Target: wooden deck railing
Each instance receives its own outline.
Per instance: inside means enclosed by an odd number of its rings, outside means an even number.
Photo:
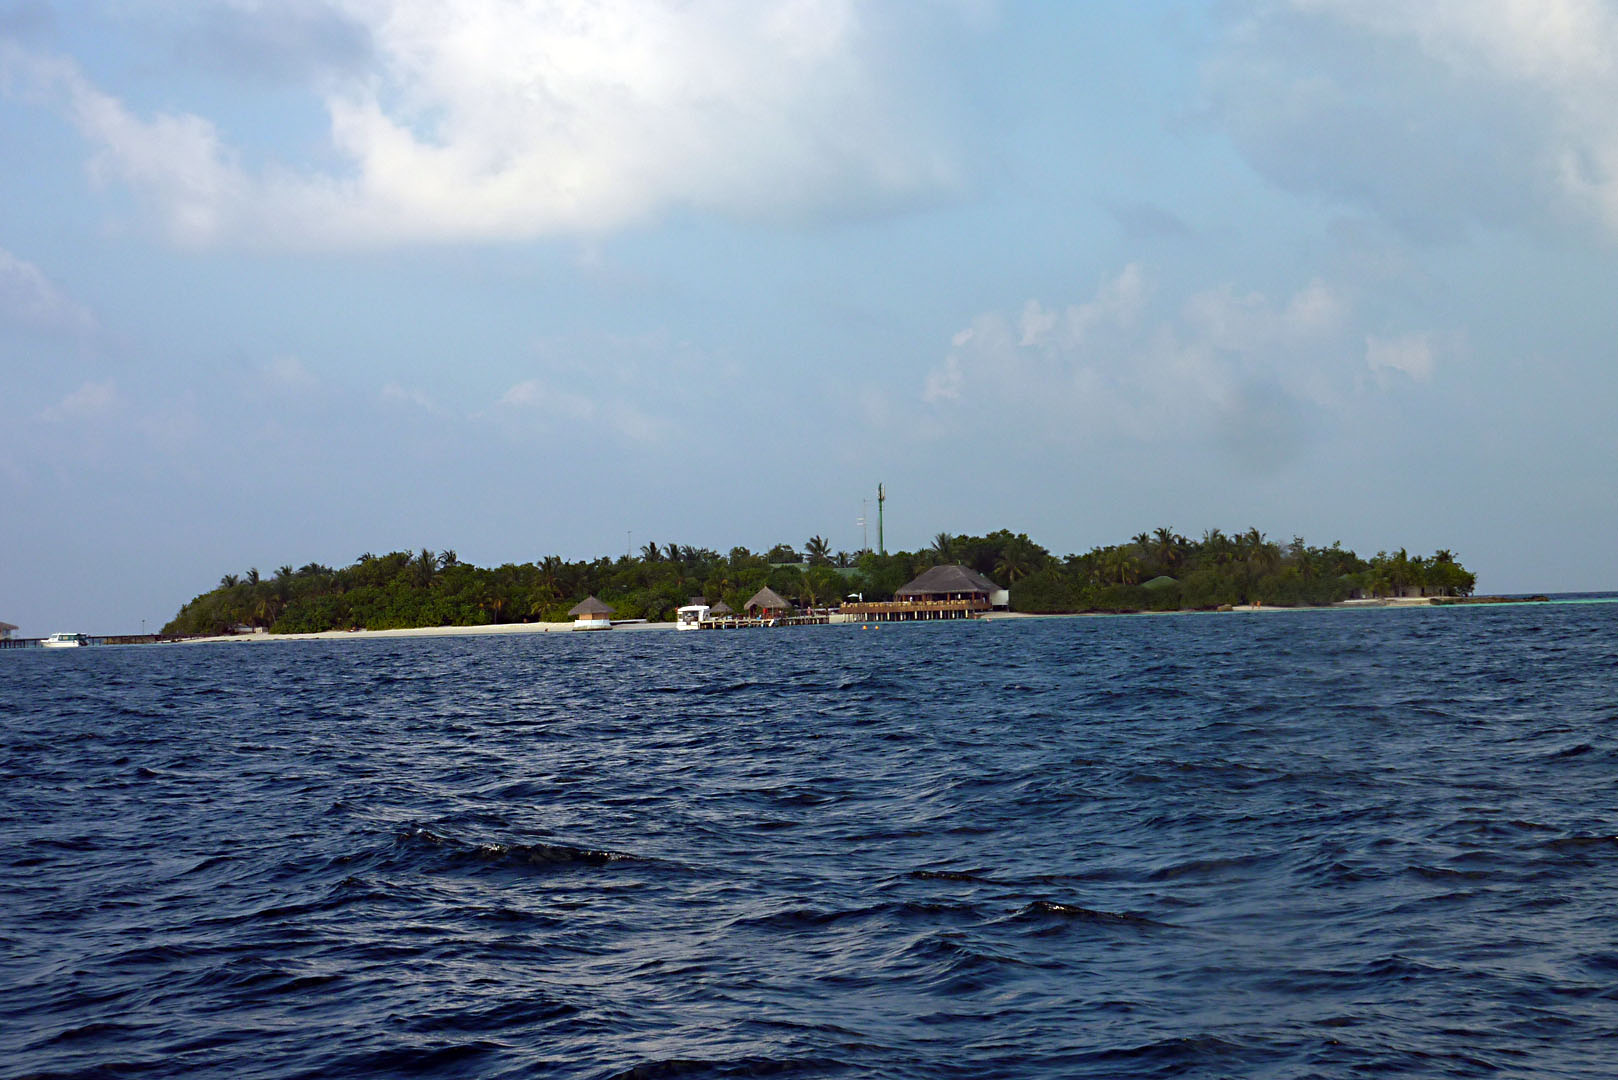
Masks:
[[[898,613],[951,612],[974,612],[991,610],[987,598],[934,601],[928,600],[899,600],[883,602],[866,602],[844,603],[840,609],[843,614],[871,615]]]

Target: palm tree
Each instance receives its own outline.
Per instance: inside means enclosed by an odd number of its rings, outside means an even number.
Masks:
[[[1254,528],[1250,528],[1243,538],[1247,547],[1247,559],[1261,572],[1272,572],[1280,565],[1281,553],[1279,545],[1267,540],[1266,535]]]
[[[1031,541],[1021,534],[1005,542],[994,569],[1009,585],[1026,576],[1038,568],[1037,554]]]
[[[931,551],[937,563],[942,565],[957,563],[958,559],[955,549],[957,544],[956,538],[946,531],[936,534],[933,540]]]
[[[424,586],[430,584],[437,570],[438,565],[437,558],[431,550],[424,547],[413,561],[417,583]]]
[[[237,574],[228,573],[223,575],[220,581],[220,586],[227,589],[236,587],[240,583],[240,579]]]
[[[459,565],[458,554],[452,549],[447,549],[438,553],[438,565],[441,570],[447,570],[455,567]]]
[[[830,549],[828,541],[817,534],[809,538],[805,543],[805,549],[808,563],[813,566],[823,566],[831,564]]]
[[[1167,570],[1171,570],[1177,566],[1182,557],[1182,549],[1186,539],[1176,535],[1170,527],[1158,527],[1153,534],[1154,545],[1152,551],[1159,564]]]
[[[246,583],[252,586],[257,586],[260,580],[260,575],[259,570],[255,567],[250,567],[246,574]]]
[[[564,565],[563,561],[558,555],[546,555],[539,564],[540,577],[541,583],[554,599],[560,592],[560,580]]]
[[[290,595],[294,574],[293,568],[289,565],[283,565],[277,569],[275,577],[275,586],[274,593],[279,603],[284,605]]]
[[[1109,579],[1120,585],[1134,584],[1139,578],[1139,561],[1125,545],[1109,548],[1103,561],[1104,571]]]
[[[643,546],[641,553],[641,557],[644,562],[650,563],[654,563],[662,561],[662,553],[658,546],[655,542],[649,542]]]

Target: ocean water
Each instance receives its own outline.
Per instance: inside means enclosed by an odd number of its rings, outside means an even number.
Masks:
[[[0,652],[0,1077],[1313,1077],[1406,1076],[1613,1077],[1618,1060],[1618,603],[809,628],[709,634],[631,633]]]

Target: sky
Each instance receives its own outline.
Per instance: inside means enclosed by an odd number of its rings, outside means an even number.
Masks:
[[[28,635],[154,630],[225,574],[429,547],[481,565],[620,553],[648,542],[760,549],[821,534],[838,551],[875,543],[875,487],[885,483],[887,548],[920,549],[937,533],[1025,532],[1060,556],[1165,525],[1194,537],[1213,527],[1374,551],[1453,549],[1486,593],[1618,589],[1618,7],[1618,0],[1094,0],[1084,3],[977,0],[0,0],[0,616]]]

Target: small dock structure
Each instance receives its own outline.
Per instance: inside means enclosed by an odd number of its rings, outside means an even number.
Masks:
[[[700,618],[693,618],[689,626],[682,624],[681,628],[709,630],[726,630],[826,624],[834,620],[832,613],[824,608],[801,611],[767,586],[758,591],[744,606],[744,612],[739,615],[722,600],[710,607],[702,607]],[[682,613],[693,612],[693,606],[680,609]]]

